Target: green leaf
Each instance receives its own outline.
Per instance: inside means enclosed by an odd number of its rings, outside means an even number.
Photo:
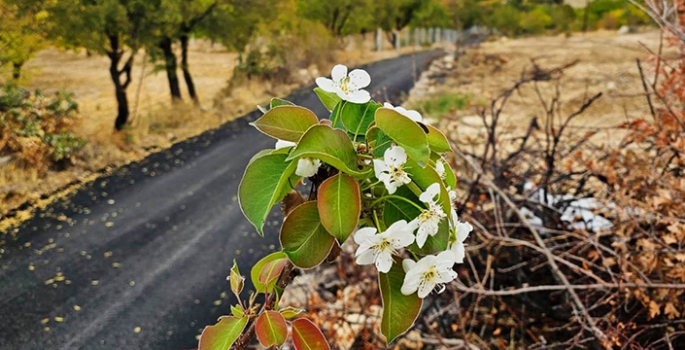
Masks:
[[[298,142],[301,136],[312,126],[318,124],[318,119],[315,113],[308,109],[297,106],[282,105],[271,109],[252,124],[261,132],[277,139],[294,142]]]
[[[292,330],[293,343],[296,350],[330,350],[330,347],[320,329],[308,319],[301,318],[291,322]]]
[[[342,115],[342,108],[349,102],[345,101],[340,101],[339,103],[335,105],[335,106],[331,112],[329,119],[332,123],[332,127],[336,129],[345,129],[345,127],[342,122],[341,113]]]
[[[282,199],[288,191],[295,183],[291,183],[291,177],[294,173],[297,163],[286,160],[288,154],[274,151],[274,153],[265,152],[261,152],[254,156],[248,165],[246,169],[239,187],[239,202],[241,209],[246,217],[256,228],[259,234],[263,236],[263,225],[273,205]]]
[[[318,87],[317,86],[314,90],[324,106],[330,111],[334,109],[337,103],[341,101],[341,98],[336,94],[332,92],[327,92]]]
[[[417,123],[393,110],[386,108],[379,108],[376,112],[375,118],[376,126],[384,132],[400,146],[404,148],[408,156],[418,162],[427,162],[430,156],[430,152],[425,132]]]
[[[421,310],[422,300],[415,293],[408,296],[401,293],[401,288],[404,281],[405,274],[400,263],[394,263],[389,273],[379,273],[379,284],[381,292],[383,311],[381,323],[381,332],[386,338],[386,343],[389,344],[399,336],[412,327]]]
[[[391,147],[393,140],[385,133],[377,127],[373,126],[367,130],[366,139],[372,148],[372,153],[375,158],[383,158],[384,154],[387,149]]]
[[[281,251],[270,254],[258,261],[252,268],[250,276],[253,284],[257,293],[271,293],[274,289],[277,279],[272,279],[265,283],[260,282],[260,277],[266,265],[271,263],[275,263],[280,261],[287,262],[287,256],[284,252]]]
[[[290,319],[295,317],[305,312],[305,310],[288,306],[289,307],[284,308],[278,311],[287,319]]]
[[[270,102],[270,108],[272,108],[272,109],[279,106],[291,106],[295,105],[291,102],[283,99],[277,98],[272,98]]]
[[[219,322],[215,325],[205,327],[200,338],[199,343],[198,350],[228,350],[238,338],[240,336],[248,322],[248,317],[237,318],[230,316],[224,316],[219,318]]]
[[[445,213],[449,216],[451,206],[448,192],[441,178],[433,168],[429,166],[423,168],[410,158],[405,165],[405,168],[413,182],[416,184],[421,191],[425,191],[429,186],[435,183],[439,183],[441,189],[439,197],[439,201]],[[421,193],[415,193],[418,197]]]
[[[255,322],[255,333],[261,345],[267,348],[274,346],[280,346],[285,342],[288,332],[286,321],[284,317],[278,312],[269,310],[259,315]]]
[[[317,204],[321,222],[326,230],[336,238],[340,244],[346,241],[350,234],[354,231],[357,226],[361,212],[361,197],[359,184],[351,177],[342,173],[338,174],[325,180],[320,186],[317,193]]]
[[[448,162],[443,160],[445,167],[444,181],[446,186],[450,187],[450,189],[454,190],[456,189],[457,179],[453,169],[452,168]]]
[[[239,305],[233,305],[230,307],[232,315],[236,317],[241,318],[244,316],[244,309]]]
[[[357,177],[361,177],[367,174],[358,170],[358,159],[357,154],[352,142],[347,134],[343,131],[338,129],[334,129],[329,126],[320,124],[313,126],[303,135],[298,144],[292,151],[287,160],[292,160],[303,157],[316,158],[350,175]]]
[[[341,115],[342,123],[349,132],[356,135],[364,135],[370,125],[374,120],[376,110],[380,108],[381,106],[373,101],[363,104],[347,103],[343,105]]]
[[[326,257],[335,243],[335,238],[326,231],[321,222],[318,212],[316,201],[311,201],[300,205],[293,210],[286,218],[281,229],[280,239],[283,250],[293,264],[301,268],[311,268],[320,264]]]
[[[427,141],[431,149],[432,150],[439,153],[446,152],[452,152],[451,146],[446,136],[439,130],[431,125],[425,124],[426,128],[428,129],[428,133],[426,135]]]

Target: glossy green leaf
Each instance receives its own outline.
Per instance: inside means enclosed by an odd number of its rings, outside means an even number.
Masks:
[[[364,135],[370,125],[374,120],[376,110],[382,106],[373,101],[363,104],[347,103],[343,105],[341,113],[341,120],[346,129],[351,133],[357,135]]]
[[[327,92],[318,87],[313,90],[319,98],[322,103],[329,111],[333,110],[338,103],[342,99],[336,94],[331,92]]]
[[[239,318],[230,316],[224,316],[220,318],[218,323],[212,326],[205,327],[200,338],[199,343],[198,350],[228,350],[240,336],[248,322],[248,317]]]
[[[285,341],[288,334],[288,330],[285,318],[278,312],[269,310],[259,315],[255,322],[255,331],[257,338],[261,345],[267,348],[274,346],[281,346]]]
[[[260,282],[260,276],[262,275],[264,268],[267,264],[278,262],[286,262],[288,258],[284,252],[281,251],[270,254],[258,261],[252,268],[250,276],[253,284],[257,293],[269,293],[273,291],[276,283],[278,279],[270,279],[268,283],[264,283]]]
[[[404,148],[408,156],[418,162],[424,163],[428,161],[430,156],[430,151],[425,132],[417,123],[393,110],[386,108],[379,108],[376,112],[375,118],[376,126],[389,136],[393,141]]]
[[[287,160],[292,160],[303,157],[316,158],[352,176],[363,176],[366,174],[358,170],[358,160],[356,151],[350,138],[344,131],[338,129],[334,129],[326,125],[314,125],[303,135],[298,144],[292,151]]]
[[[289,189],[296,184],[292,178],[298,162],[286,161],[287,154],[280,152],[268,153],[270,152],[260,152],[251,160],[246,169],[239,187],[239,202],[241,209],[246,217],[256,228],[259,234],[263,236],[263,225],[272,207],[285,196]]]
[[[360,188],[358,182],[351,177],[342,173],[338,174],[327,179],[320,185],[317,194],[317,202],[320,219],[323,226],[328,232],[338,239],[338,242],[342,244],[357,227],[361,210],[361,197]]]
[[[388,344],[412,327],[421,310],[422,300],[415,293],[408,296],[401,293],[401,289],[404,279],[405,274],[400,263],[394,263],[389,273],[379,273],[379,284],[381,292],[383,311],[381,322],[381,332],[386,338],[386,343]]]
[[[304,309],[296,308],[288,306],[289,307],[284,308],[278,311],[287,319],[290,319],[295,317],[305,312],[305,310]]]
[[[370,145],[372,149],[372,153],[375,158],[383,158],[386,150],[392,146],[393,140],[385,133],[377,127],[373,126],[367,131],[366,140]]]
[[[457,179],[453,169],[452,168],[448,162],[443,160],[443,162],[445,166],[445,173],[443,177],[446,186],[455,191],[457,183]]]
[[[331,121],[333,128],[338,129],[345,129],[345,126],[343,125],[341,116],[343,107],[349,102],[345,101],[340,101],[339,103],[335,105],[335,106],[331,112],[329,119]]]
[[[318,118],[311,110],[302,107],[283,105],[271,109],[252,124],[261,132],[277,139],[294,142],[298,142],[301,136],[312,126],[318,124]]]
[[[280,239],[283,250],[293,264],[301,268],[311,268],[320,264],[327,256],[335,243],[335,238],[327,232],[321,222],[319,215],[316,201],[311,201],[300,205],[293,210],[286,218],[281,229]]]
[[[446,136],[439,130],[431,125],[425,124],[426,128],[428,129],[428,133],[426,135],[427,141],[431,150],[441,153],[444,152],[451,152],[452,150],[451,146]]]
[[[302,318],[296,320],[291,323],[292,327],[292,331],[293,343],[296,350],[330,350],[330,347],[320,329],[313,323],[310,320]]]
[[[270,108],[274,108],[280,106],[292,106],[295,105],[291,102],[283,99],[277,98],[272,98],[270,102]]]

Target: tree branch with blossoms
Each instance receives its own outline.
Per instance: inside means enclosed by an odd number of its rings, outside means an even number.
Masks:
[[[255,290],[247,301],[240,300],[244,280],[235,263],[230,276],[232,290],[239,301],[231,309],[233,315],[221,317],[218,323],[205,329],[200,339],[199,350],[225,350],[234,345],[238,350],[247,347],[255,336],[263,347],[282,346],[290,337],[296,349],[330,349],[320,329],[300,315],[303,311],[279,305],[282,294],[291,278],[291,268],[310,269],[336,257],[340,246],[351,238],[358,246],[355,255],[357,265],[374,265],[379,272],[379,284],[383,309],[380,328],[388,344],[412,327],[421,310],[423,300],[433,291],[442,292],[446,285],[458,277],[453,265],[463,262],[465,255],[464,243],[472,229],[470,224],[459,221],[454,203],[456,183],[455,172],[442,160],[445,154],[453,150],[444,133],[424,122],[418,112],[373,101],[365,88],[372,82],[369,73],[359,69],[349,71],[344,65],[336,65],[331,72],[331,78],[317,78],[315,91],[330,113],[321,120],[314,112],[281,99],[273,99],[262,117],[252,123],[255,128],[276,140],[275,148],[259,152],[249,162],[239,188],[239,202],[243,213],[261,236],[266,219],[274,205],[284,201],[285,218],[279,234],[281,250],[264,257],[251,268],[250,277]],[[297,192],[297,188],[310,188],[306,193]],[[258,295],[264,295],[263,304],[258,303]]]

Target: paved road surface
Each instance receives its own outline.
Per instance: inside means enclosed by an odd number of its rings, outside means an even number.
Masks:
[[[98,179],[68,199],[51,205],[23,225],[16,239],[8,239],[0,248],[0,350],[39,349],[61,350],[84,349],[188,349],[196,346],[196,337],[204,326],[215,322],[218,316],[229,313],[229,285],[225,279],[235,257],[244,269],[277,247],[278,213],[273,214],[264,238],[260,238],[241,214],[236,197],[239,180],[249,159],[259,150],[273,146],[274,142],[247,125],[260,115],[255,111],[240,119],[123,168],[110,176]],[[377,99],[395,101],[412,87],[414,71],[422,69],[437,52],[402,57],[366,66],[372,77],[372,89]],[[310,89],[303,89],[286,98],[322,114],[326,113]]]

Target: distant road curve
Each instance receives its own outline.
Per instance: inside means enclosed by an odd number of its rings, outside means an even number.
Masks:
[[[247,125],[261,114],[255,111],[244,117],[148,157],[143,161],[123,167],[111,175],[94,181],[69,198],[53,204],[22,225],[16,239],[0,236],[0,284],[0,350],[149,349],[185,349],[197,347],[196,337],[205,325],[215,323],[218,316],[229,313],[230,291],[226,278],[234,258],[238,260],[245,274],[256,260],[277,248],[278,213],[274,211],[264,238],[258,237],[239,209],[236,196],[238,184],[248,161],[259,150],[273,147],[275,142]],[[372,77],[371,90],[377,99],[395,102],[413,86],[414,78],[441,52],[433,51],[410,55],[371,64],[365,67]],[[325,111],[309,87],[298,91],[285,98],[325,116]]]

